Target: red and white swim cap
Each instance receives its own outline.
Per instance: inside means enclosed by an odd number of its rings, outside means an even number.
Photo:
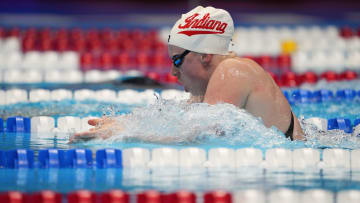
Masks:
[[[234,26],[233,21],[229,13],[222,9],[218,9],[211,7],[206,7],[198,6],[189,12],[182,15],[181,19],[177,21],[171,30],[168,42],[169,45],[173,45],[188,50],[200,53],[213,54],[219,54],[224,55],[228,54],[229,48],[234,31]]]

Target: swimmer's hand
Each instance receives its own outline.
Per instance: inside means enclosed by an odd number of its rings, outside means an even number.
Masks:
[[[121,124],[117,121],[117,119],[110,117],[104,117],[100,119],[90,119],[87,124],[94,126],[94,128],[92,128],[88,131],[74,134],[74,135],[70,137],[69,142],[69,143],[73,143],[82,141],[86,141],[97,138],[106,139],[123,130],[123,128]]]

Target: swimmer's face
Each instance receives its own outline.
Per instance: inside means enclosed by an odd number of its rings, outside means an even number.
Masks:
[[[194,95],[203,95],[206,89],[206,85],[204,85],[204,81],[202,65],[200,61],[200,54],[195,53],[190,51],[183,57],[181,66],[177,67],[173,64],[171,70],[172,75],[177,77],[179,82],[184,86],[185,91],[188,91]],[[179,56],[187,50],[175,46],[169,45],[169,55],[171,59],[175,56]]]

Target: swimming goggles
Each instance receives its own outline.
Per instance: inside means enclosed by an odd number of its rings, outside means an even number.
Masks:
[[[189,50],[185,50],[182,54],[178,54],[173,56],[172,58],[173,64],[175,67],[180,68],[184,60],[184,57],[189,53],[191,52]]]

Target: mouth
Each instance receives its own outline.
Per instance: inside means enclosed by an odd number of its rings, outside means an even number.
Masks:
[[[184,86],[184,90],[185,92],[189,92],[188,88]]]

